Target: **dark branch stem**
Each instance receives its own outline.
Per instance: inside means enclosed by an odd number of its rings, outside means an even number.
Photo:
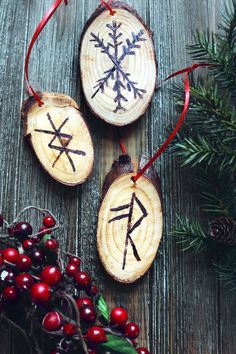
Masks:
[[[33,349],[28,335],[27,335],[26,331],[21,328],[20,326],[10,319],[4,315],[1,315],[1,318],[7,322],[13,327],[17,329],[24,337],[26,342],[29,349],[30,354],[33,354],[32,348]]]

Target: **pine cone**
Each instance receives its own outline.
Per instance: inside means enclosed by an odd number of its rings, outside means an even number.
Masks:
[[[212,221],[210,225],[209,233],[212,240],[217,243],[228,245],[236,245],[236,223],[233,218],[227,217],[219,217]]]

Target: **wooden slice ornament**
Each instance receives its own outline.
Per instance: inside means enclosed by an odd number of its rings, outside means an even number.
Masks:
[[[83,116],[76,102],[71,98],[63,94],[43,92],[40,97],[44,104],[41,107],[36,100],[32,97],[24,102],[22,108],[22,116],[24,123],[24,133],[30,142],[33,149],[38,159],[45,170],[56,180],[66,185],[73,186],[84,182],[92,172],[94,157],[93,143],[88,129]]]
[[[111,170],[106,177],[103,188],[103,193],[101,206],[99,212],[97,232],[97,245],[100,258],[107,272],[116,280],[123,283],[132,283],[144,275],[150,267],[156,255],[162,235],[162,227],[163,221],[159,179],[152,166],[139,179],[135,184],[131,179],[135,172],[135,167],[128,155],[121,155],[118,161],[114,162]],[[138,170],[144,166],[146,160],[143,156],[140,160]]]
[[[106,7],[101,4],[88,21],[82,35],[80,54],[80,65],[82,86],[87,102],[94,114],[111,124],[119,126],[123,126],[131,123],[136,120],[145,113],[151,100],[155,90],[157,74],[157,65],[152,33],[147,27],[137,12],[125,4],[119,1],[112,2],[113,15],[112,17]]]

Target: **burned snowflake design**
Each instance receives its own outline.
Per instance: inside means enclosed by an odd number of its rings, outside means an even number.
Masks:
[[[135,50],[141,47],[140,43],[147,40],[143,37],[144,33],[144,30],[140,30],[137,34],[132,33],[132,39],[126,39],[126,43],[124,45],[122,39],[123,34],[120,30],[122,24],[115,21],[105,26],[110,30],[109,35],[112,41],[105,44],[103,39],[91,32],[92,39],[89,41],[95,42],[95,48],[101,49],[101,53],[105,54],[110,60],[113,65],[112,67],[104,72],[102,78],[98,80],[96,85],[94,87],[95,91],[92,97],[93,99],[99,92],[104,93],[105,87],[109,87],[109,81],[113,82],[113,90],[116,94],[114,100],[116,107],[113,112],[116,113],[120,111],[126,111],[123,105],[124,102],[128,102],[128,100],[125,96],[125,91],[133,92],[134,99],[143,99],[143,94],[146,93],[146,90],[139,88],[137,82],[132,81],[130,73],[125,71],[122,65],[126,56],[133,56],[137,53]]]

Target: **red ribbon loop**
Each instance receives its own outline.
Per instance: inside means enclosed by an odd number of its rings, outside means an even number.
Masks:
[[[27,90],[30,96],[33,96],[36,100],[41,107],[44,103],[39,96],[34,90],[31,85],[29,81],[29,75],[28,70],[30,57],[32,49],[38,37],[44,28],[55,12],[61,3],[64,1],[65,5],[68,5],[68,0],[56,0],[52,6],[49,10],[45,15],[39,24],[31,40],[26,56],[24,69],[25,75],[25,81]]]
[[[190,67],[175,72],[169,76],[165,79],[162,81],[164,82],[176,76],[184,73],[186,74],[185,83],[185,98],[184,107],[177,123],[174,129],[164,143],[147,163],[136,175],[132,177],[132,182],[136,182],[155,161],[166,149],[178,132],[181,126],[188,111],[190,99],[190,92],[189,73],[196,69],[200,67],[207,67],[212,66],[211,64],[203,63],[199,64],[194,64]]]
[[[112,8],[110,4],[111,2],[112,4],[112,0],[100,0],[103,5],[105,5],[110,12],[110,15],[113,16],[114,16],[115,12]]]

